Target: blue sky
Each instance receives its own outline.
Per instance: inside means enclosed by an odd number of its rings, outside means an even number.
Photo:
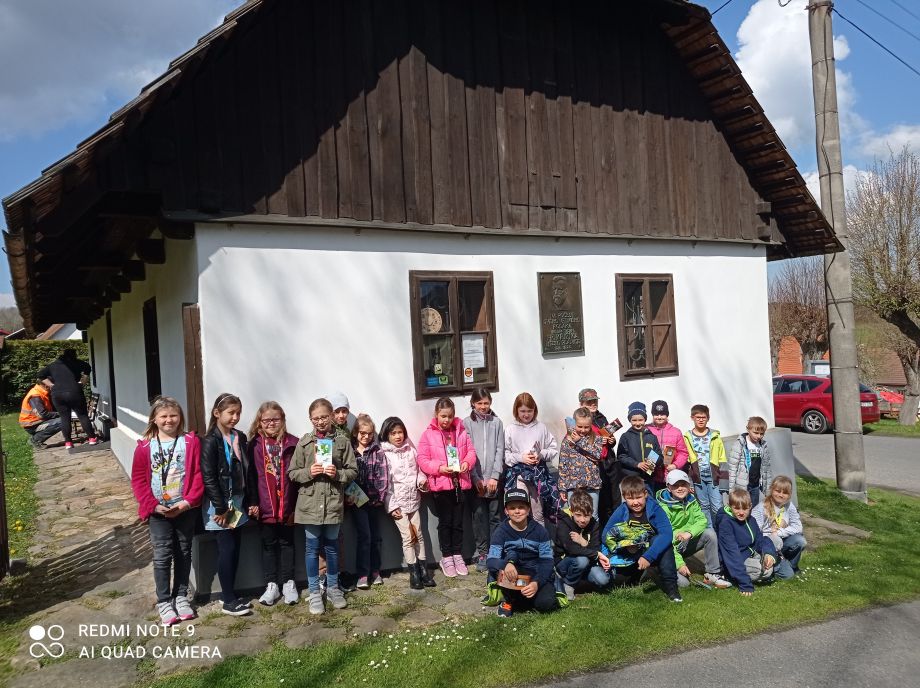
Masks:
[[[103,125],[109,114],[120,107],[222,18],[240,0],[83,0],[74,3],[57,0],[0,0],[0,197],[6,197],[39,176],[40,171],[72,151],[77,143]],[[775,0],[733,0],[713,17],[716,25],[807,180],[813,180],[816,168],[805,0],[793,0],[784,8]],[[908,143],[920,149],[920,79],[837,16],[834,23],[843,128],[844,161],[850,182],[855,172],[870,167],[874,158]],[[841,13],[920,70],[920,39],[908,34],[920,35],[920,4],[914,0],[837,0],[836,7]],[[9,271],[5,260],[0,260],[0,306],[10,301]],[[714,11],[724,0],[705,0],[699,3]],[[868,5],[892,21],[872,12]]]

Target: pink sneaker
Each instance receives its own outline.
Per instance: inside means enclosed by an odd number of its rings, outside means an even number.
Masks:
[[[457,573],[455,566],[454,559],[452,556],[445,556],[440,561],[440,566],[445,576],[449,578],[456,577]]]
[[[64,445],[65,450],[72,450],[74,445],[73,444],[72,442],[65,442]]]
[[[462,555],[453,555],[453,561],[457,574],[464,576],[468,575],[468,569],[463,559]]]
[[[88,439],[88,444],[91,445],[96,445],[98,441],[99,440],[95,437]]]

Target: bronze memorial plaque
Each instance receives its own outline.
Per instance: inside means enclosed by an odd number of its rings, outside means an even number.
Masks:
[[[584,353],[583,318],[580,273],[571,273],[538,273],[539,310],[541,327],[542,354],[567,353]]]

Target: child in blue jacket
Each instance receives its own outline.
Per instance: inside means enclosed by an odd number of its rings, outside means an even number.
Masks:
[[[658,566],[663,591],[671,601],[682,602],[677,581],[677,571],[672,544],[673,532],[667,514],[653,499],[649,500],[645,483],[639,476],[626,476],[621,483],[623,502],[612,514],[603,531],[601,539],[601,553],[608,557],[611,567],[611,573],[616,572],[627,577],[628,582],[637,581],[643,572],[653,565]]]
[[[743,596],[752,596],[754,589],[753,582],[768,581],[772,578],[774,566],[778,559],[775,548],[769,537],[763,535],[751,513],[752,499],[746,488],[734,488],[729,494],[729,504],[716,518],[720,556],[730,578],[734,580]]]

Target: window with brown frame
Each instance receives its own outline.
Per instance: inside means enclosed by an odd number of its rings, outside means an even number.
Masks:
[[[414,377],[417,400],[464,393],[479,386],[495,391],[498,387],[498,373],[496,359],[493,278],[491,272],[437,272],[411,271],[409,275]]]
[[[616,292],[620,380],[671,375],[678,375],[677,341],[672,274],[617,274],[616,279]]]

